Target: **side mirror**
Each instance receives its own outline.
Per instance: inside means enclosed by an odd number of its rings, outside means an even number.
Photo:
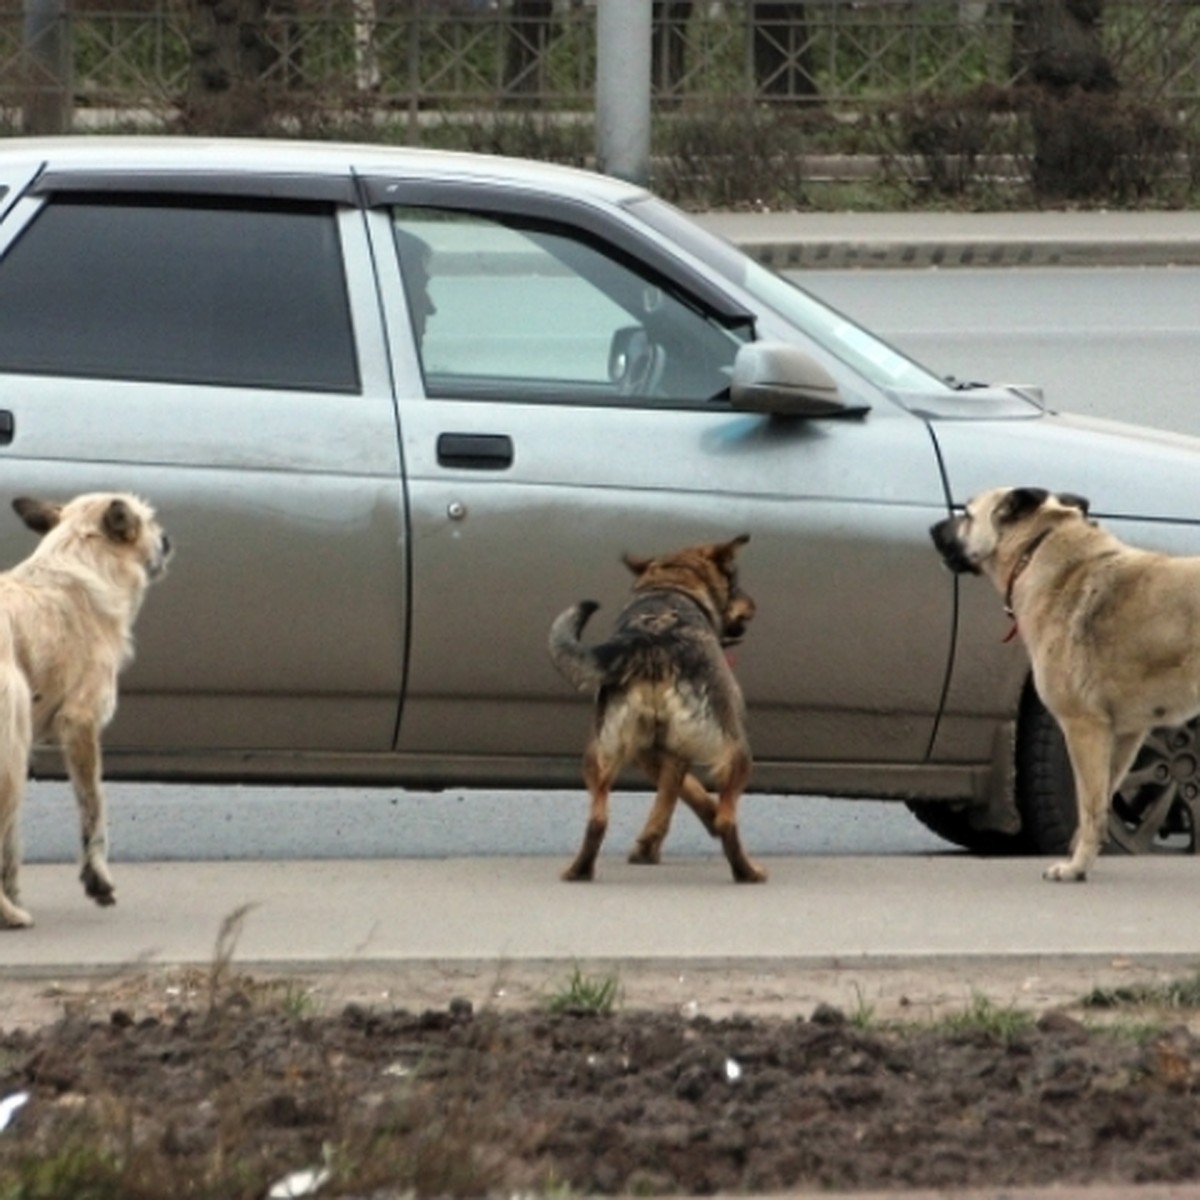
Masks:
[[[730,393],[734,409],[779,416],[808,417],[861,416],[870,409],[862,405],[850,406],[842,401],[837,383],[825,368],[804,351],[788,343],[776,342],[755,342],[742,345],[735,358]]]

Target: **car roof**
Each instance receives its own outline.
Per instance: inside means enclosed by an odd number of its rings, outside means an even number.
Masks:
[[[35,168],[44,163],[56,171],[157,172],[171,171],[204,173],[227,172],[268,176],[274,174],[333,176],[384,174],[481,183],[502,183],[617,205],[646,193],[640,187],[595,173],[561,165],[495,155],[370,144],[254,139],[99,135],[49,138],[13,138],[0,140],[0,164],[26,162]]]

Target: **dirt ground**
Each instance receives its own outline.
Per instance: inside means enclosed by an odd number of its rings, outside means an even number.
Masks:
[[[0,982],[0,1127],[0,1197],[145,1200],[186,1196],[230,1198],[301,1194],[335,1197],[727,1193],[1200,1180],[1200,1045],[1193,1008],[1168,1006],[1169,986],[1196,977],[1156,963],[935,963],[871,966],[549,964],[368,967],[303,977],[231,967],[126,971],[109,979]],[[609,1015],[548,1007],[612,987],[617,1001]]]

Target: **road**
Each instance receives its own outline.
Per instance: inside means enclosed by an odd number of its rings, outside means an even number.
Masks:
[[[112,783],[108,787],[114,861],[442,858],[462,856],[539,855],[567,860],[577,849],[586,816],[585,790],[565,792],[504,793],[457,790],[431,794],[390,789],[188,786]],[[768,855],[869,855],[938,853],[951,848],[924,829],[900,803],[748,795],[740,808],[746,846]],[[78,835],[73,803],[66,783],[44,782],[32,786],[23,819],[26,862],[72,862],[77,854]],[[647,810],[648,795],[616,795],[605,853],[624,854],[630,848]],[[722,856],[688,811],[678,813],[665,852],[674,858]]]
[[[1052,408],[1130,421],[1200,435],[1200,391],[1195,364],[1200,361],[1200,268],[1125,269],[1091,269],[806,271],[791,276],[814,293],[939,373],[970,381],[1040,383]]]

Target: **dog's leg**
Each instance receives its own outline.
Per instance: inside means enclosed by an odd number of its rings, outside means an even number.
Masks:
[[[21,846],[19,821],[32,738],[29,689],[24,679],[16,670],[0,676],[0,736],[3,740],[0,759],[4,766],[0,773],[0,924],[15,928],[32,926],[32,916],[18,905]]]
[[[628,859],[631,864],[654,865],[660,862],[662,845],[668,831],[688,765],[673,754],[649,754],[641,758],[641,764],[656,785],[656,795],[652,809]]]
[[[620,763],[602,761],[594,742],[586,752],[584,762],[584,778],[590,794],[589,817],[581,847],[575,859],[561,876],[564,881],[591,881],[594,877],[596,860],[607,830],[608,820],[608,803],[612,785],[619,769]]]
[[[19,871],[21,856],[19,825],[19,811],[24,783],[23,773],[9,772],[0,781],[0,924],[13,928],[27,927],[33,924],[31,914],[17,905]]]
[[[697,777],[689,772],[683,779],[680,789],[680,796],[701,822],[712,837],[719,837],[716,825],[717,803]]]
[[[718,767],[714,772],[720,785],[715,825],[736,883],[757,883],[767,881],[767,872],[749,859],[742,846],[737,824],[737,804],[749,780],[751,765],[749,756],[742,749],[733,753],[727,762]]]
[[[1044,878],[1053,881],[1084,881],[1097,856],[1107,833],[1107,820],[1113,785],[1113,772],[1121,739],[1115,739],[1110,726],[1104,721],[1094,718],[1074,718],[1060,722],[1073,770],[1077,804],[1078,826],[1072,845],[1072,854],[1069,860],[1052,864],[1044,873]],[[1136,749],[1136,745],[1127,754],[1126,767]]]
[[[56,725],[57,736],[64,753],[68,774],[74,790],[81,823],[82,849],[82,867],[80,876],[86,894],[100,906],[115,905],[114,885],[107,863],[108,841],[105,799],[101,783],[101,760],[98,731],[92,722],[65,716]]]

